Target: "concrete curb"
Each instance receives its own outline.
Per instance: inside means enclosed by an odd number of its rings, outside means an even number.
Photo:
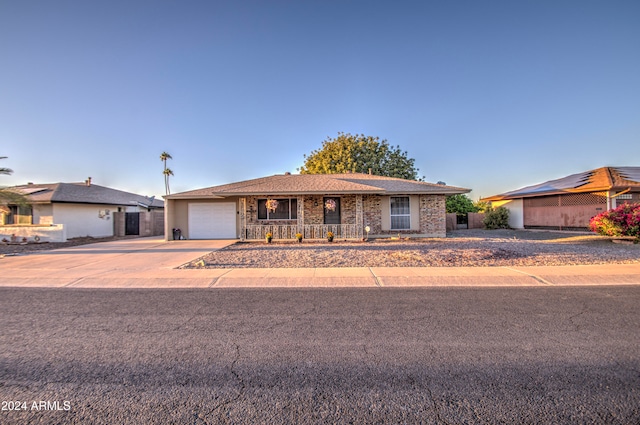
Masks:
[[[141,238],[81,246],[68,249],[42,252],[25,256],[7,257],[0,259],[0,287],[126,288],[326,288],[349,287],[387,288],[394,287],[493,287],[617,285],[640,285],[640,263],[572,266],[524,267],[453,267],[379,268],[373,267],[351,268],[304,268],[296,269],[274,268],[181,269],[177,267],[214,250],[230,245],[236,241],[195,241],[165,242],[156,238]]]
[[[508,267],[426,268],[350,268],[268,269],[163,269],[131,270],[119,269],[97,270],[31,270],[3,268],[0,286],[25,287],[115,288],[233,288],[350,287],[442,287],[463,286],[486,287],[623,285],[640,285],[640,264],[600,266]]]

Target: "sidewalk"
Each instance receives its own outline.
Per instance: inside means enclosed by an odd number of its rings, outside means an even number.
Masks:
[[[0,286],[9,287],[135,288],[209,288],[278,287],[435,287],[468,286],[483,287],[581,285],[640,285],[640,264],[537,267],[458,267],[384,268],[319,268],[285,269],[281,268],[259,269],[234,268],[224,269],[177,269],[177,267],[214,250],[228,246],[236,241],[165,241],[158,238],[140,238],[93,244],[20,256],[0,258]]]

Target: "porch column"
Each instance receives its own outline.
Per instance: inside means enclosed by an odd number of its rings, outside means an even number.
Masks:
[[[363,198],[361,194],[357,194],[356,197],[356,234],[361,240],[363,237]]]
[[[246,198],[242,197],[239,201],[240,215],[239,213],[240,219],[240,227],[241,231],[240,240],[243,241],[246,239]]]
[[[299,195],[298,197],[297,195],[297,228],[298,226],[297,232],[301,232],[304,236],[304,197]]]

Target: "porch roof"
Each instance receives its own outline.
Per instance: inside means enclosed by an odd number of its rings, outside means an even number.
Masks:
[[[180,199],[211,198],[233,196],[253,196],[266,195],[275,196],[279,195],[346,194],[440,194],[448,195],[470,192],[470,189],[410,180],[356,173],[348,174],[292,174],[276,175],[190,191],[165,196],[165,199]]]

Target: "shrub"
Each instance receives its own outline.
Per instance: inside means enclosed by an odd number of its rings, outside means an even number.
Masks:
[[[483,223],[486,229],[509,229],[509,210],[505,207],[502,206],[497,208],[488,208],[485,213]]]
[[[606,211],[592,218],[589,225],[591,230],[601,235],[610,236],[632,236],[640,239],[640,204],[629,204],[625,203],[612,210]]]

